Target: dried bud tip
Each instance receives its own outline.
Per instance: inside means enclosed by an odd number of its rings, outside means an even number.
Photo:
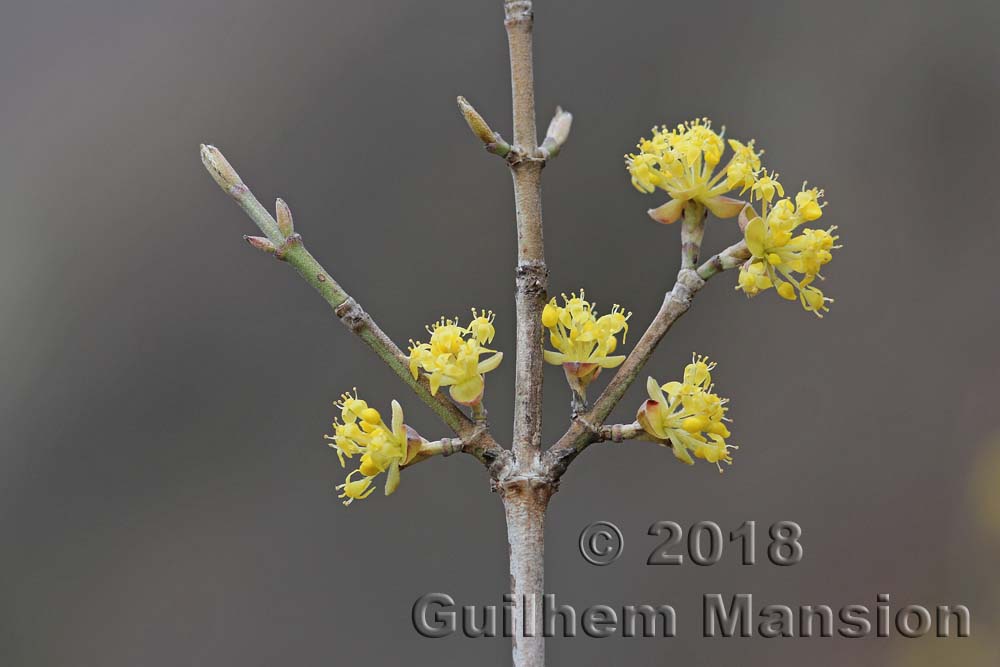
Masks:
[[[562,364],[565,373],[568,378],[574,378],[581,382],[583,387],[585,387],[600,374],[601,368],[598,364],[586,362],[567,362]]]
[[[294,233],[294,227],[292,214],[289,207],[281,198],[277,198],[275,206],[277,223],[279,230],[283,236],[287,238]]]
[[[410,463],[417,457],[421,448],[426,441],[417,431],[405,423],[404,428],[406,433],[407,443],[407,452],[404,463]]]
[[[200,150],[201,160],[210,174],[221,188],[229,194],[233,194],[233,189],[243,185],[241,178],[221,152],[214,146],[202,144]]]
[[[243,237],[252,247],[270,254],[275,254],[277,250],[276,246],[269,240],[263,237],[246,235]]]
[[[457,101],[460,111],[472,132],[484,143],[489,144],[497,141],[498,137],[482,117],[463,96],[458,96]]]

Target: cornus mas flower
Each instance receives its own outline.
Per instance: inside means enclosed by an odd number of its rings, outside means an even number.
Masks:
[[[333,423],[335,435],[324,437],[332,441],[329,445],[337,450],[341,465],[345,466],[345,458],[351,458],[356,454],[361,454],[359,467],[348,475],[344,483],[336,487],[347,506],[355,500],[364,499],[374,492],[373,481],[379,474],[386,473],[385,494],[390,495],[397,489],[400,479],[400,466],[410,462],[419,450],[422,440],[415,432],[403,423],[403,411],[398,402],[393,400],[391,406],[392,413],[391,425],[386,425],[378,411],[369,407],[365,401],[358,398],[355,390],[354,394],[344,393],[335,405],[341,409],[341,418]]]
[[[468,327],[461,327],[457,321],[443,318],[426,329],[431,336],[429,343],[419,343],[411,341],[409,360],[411,373],[416,380],[421,369],[428,378],[432,394],[436,394],[440,386],[450,386],[450,395],[458,403],[471,406],[479,404],[485,389],[484,374],[498,367],[504,355],[482,346],[491,342],[495,334],[493,323],[495,316],[492,311],[479,313],[473,308],[473,318]],[[486,359],[480,360],[483,354],[491,354]]]
[[[599,374],[601,368],[613,368],[621,364],[625,359],[624,355],[611,356],[618,346],[617,334],[622,333],[622,343],[628,331],[627,321],[631,315],[615,304],[609,314],[598,317],[593,304],[585,300],[585,293],[581,289],[579,297],[574,293],[569,297],[562,295],[564,306],[558,306],[555,297],[544,307],[541,318],[543,326],[549,330],[551,344],[557,351],[544,350],[544,360],[550,364],[563,366],[568,376],[577,377],[584,387]]]
[[[664,443],[669,442],[676,457],[687,464],[694,463],[691,455],[716,464],[722,472],[720,462],[732,463],[728,450],[736,447],[725,442],[731,434],[724,422],[729,421],[725,416],[727,399],[721,398],[713,392],[711,372],[716,366],[705,357],[693,356],[692,362],[686,366],[682,382],[673,381],[661,386],[656,380],[650,377],[647,382],[648,400],[643,403],[637,414],[637,420],[645,431]]]
[[[715,170],[722,160],[726,143],[721,134],[713,131],[709,119],[696,119],[679,125],[673,129],[654,127],[651,139],[641,139],[637,146],[639,153],[626,155],[626,163],[633,184],[640,192],[651,194],[658,188],[667,192],[671,198],[667,203],[648,212],[653,219],[666,224],[672,223],[682,216],[685,204],[690,201],[699,202],[720,219],[737,216],[745,203],[724,194],[739,187],[743,193],[753,184],[761,166],[760,151],[755,150],[753,139],[746,144],[731,139],[727,142],[733,154],[722,168]]]
[[[765,174],[752,186],[753,198],[761,204],[760,214],[750,205],[740,214],[740,222],[751,257],[740,269],[737,288],[751,297],[774,286],[780,296],[789,300],[799,300],[804,309],[822,317],[822,311],[830,310],[826,304],[834,300],[824,296],[823,292],[812,284],[816,278],[822,279],[820,268],[832,259],[831,250],[841,247],[833,244],[839,237],[834,234],[835,226],[826,230],[804,229],[799,235],[792,235],[798,227],[821,217],[824,204],[818,203],[823,194],[822,190],[804,187],[795,196],[795,201],[784,197],[784,190],[774,175]],[[781,198],[771,204],[776,193]]]

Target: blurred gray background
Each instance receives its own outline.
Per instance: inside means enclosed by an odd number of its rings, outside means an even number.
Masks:
[[[510,179],[501,161],[483,153],[456,113],[454,97],[463,93],[509,138],[509,75],[500,1],[64,2],[5,2],[0,31],[0,148],[2,360],[0,475],[0,664],[22,667],[163,665],[508,664],[506,639],[421,639],[410,626],[410,605],[424,592],[448,592],[462,604],[497,604],[507,585],[502,509],[478,463],[466,456],[435,461],[406,472],[398,494],[342,508],[332,488],[345,474],[324,442],[338,393],[355,385],[376,406],[400,398],[410,423],[429,437],[446,435],[429,412],[347,331],[294,272],[244,245],[251,224],[206,175],[198,160],[199,142],[218,144],[265,204],[285,197],[310,248],[398,342],[421,337],[424,323],[477,306],[498,310],[496,346],[510,355],[488,381],[487,400],[498,438],[511,433],[514,233]],[[636,335],[651,318],[678,267],[676,231],[651,223],[644,211],[663,200],[633,191],[620,158],[654,124],[708,115],[738,138],[756,137],[791,190],[805,179],[827,190],[826,223],[840,225],[844,247],[825,272],[834,310],[822,321],[769,293],[749,302],[733,291],[734,274],[714,279],[656,354],[648,370],[664,381],[678,374],[693,350],[714,356],[720,393],[732,397],[737,463],[721,477],[711,465],[681,466],[667,451],[646,445],[594,446],[572,466],[550,508],[546,561],[548,590],[570,605],[670,602],[681,617],[677,639],[561,639],[548,643],[552,665],[996,664],[999,590],[991,567],[1000,553],[1000,466],[995,383],[1000,367],[995,174],[1000,106],[999,6],[989,2],[701,2],[537,0],[535,35],[540,127],[559,103],[576,114],[571,142],[543,176],[552,293],[583,287],[602,307],[625,303]],[[973,610],[973,637],[966,640],[700,639],[701,594],[753,592],[758,603],[874,605],[877,592],[891,593],[894,605],[965,603]],[[651,522],[716,520],[725,529],[792,519],[804,527],[805,558],[795,568],[739,567],[734,548],[717,567],[646,567]],[[613,566],[595,569],[580,558],[575,541],[584,524],[614,520],[626,535],[626,554]],[[545,436],[554,440],[567,424],[567,393],[558,369],[548,368]],[[707,232],[710,251],[737,238],[733,224],[713,222]],[[636,386],[615,416],[629,421],[642,394]]]

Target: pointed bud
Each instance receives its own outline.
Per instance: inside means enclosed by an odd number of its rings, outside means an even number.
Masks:
[[[264,237],[244,235],[244,240],[248,242],[252,247],[270,254],[275,254],[277,250],[276,246],[271,241]]]
[[[458,96],[457,101],[460,111],[472,132],[484,143],[487,150],[502,157],[507,156],[512,150],[511,146],[497,133],[491,128],[485,120],[463,96]]]
[[[547,132],[547,136],[555,139],[558,144],[564,144],[568,137],[572,124],[573,118],[572,114],[557,106],[555,114],[550,122]]]
[[[287,204],[279,197],[275,203],[277,223],[279,230],[284,237],[290,237],[294,232],[294,227],[292,214]]]
[[[463,96],[458,96],[457,101],[460,111],[472,132],[484,143],[488,144],[496,141],[496,133],[493,131],[485,120]]]
[[[202,144],[200,150],[202,162],[212,177],[225,192],[232,195],[235,189],[244,187],[242,180],[236,171],[220,151],[214,146]]]
[[[549,124],[545,138],[540,148],[545,158],[555,157],[567,140],[571,129],[573,117],[571,113],[564,111],[561,107],[557,107],[555,114]]]

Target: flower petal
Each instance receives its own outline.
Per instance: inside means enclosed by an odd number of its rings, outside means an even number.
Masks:
[[[671,437],[672,450],[676,458],[689,465],[693,465],[694,461],[685,447],[679,444],[675,438]]]
[[[623,355],[618,355],[614,356],[611,356],[595,359],[593,363],[595,363],[602,368],[613,368],[618,366],[627,358]]]
[[[664,404],[666,404],[661,388],[657,381],[652,376],[648,377],[646,386],[648,395],[651,400]]]
[[[391,425],[394,438],[400,442],[406,442],[406,430],[403,421],[404,417],[402,409],[398,401],[392,400],[391,406],[392,416]]]
[[[675,398],[679,394],[683,387],[682,383],[676,381],[672,381],[667,383],[662,386],[662,390],[666,392],[671,398]]]
[[[393,460],[388,470],[385,488],[385,495],[388,496],[395,492],[399,485],[400,481],[400,474],[399,463],[397,460]]]
[[[561,365],[568,361],[567,355],[549,350],[545,350],[543,355],[545,362],[554,365]]]
[[[477,369],[477,373],[482,374],[491,371],[498,367],[502,360],[503,356],[503,352],[497,352],[497,353],[479,362]]]

